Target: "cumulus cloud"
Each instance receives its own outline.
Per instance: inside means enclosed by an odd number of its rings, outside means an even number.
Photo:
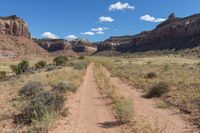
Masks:
[[[89,32],[84,32],[80,34],[92,36],[96,34],[95,33],[91,31],[87,31]]]
[[[136,8],[133,6],[129,5],[129,3],[125,3],[117,2],[118,3],[111,4],[109,7],[109,11],[116,11],[128,9],[133,10]]]
[[[109,17],[101,16],[103,17],[99,17],[99,21],[102,22],[113,22],[115,20],[113,18]]]
[[[72,34],[69,35],[64,38],[68,40],[73,40],[78,38],[78,37]]]
[[[145,21],[152,22],[162,22],[166,20],[165,18],[156,18],[147,14],[148,15],[141,16],[140,19]]]
[[[45,38],[56,39],[60,38],[56,35],[50,32],[44,32],[41,36]]]
[[[87,35],[91,35],[89,36],[96,35],[103,35],[105,30],[109,30],[108,29],[107,27],[99,27],[97,28],[91,28],[91,30],[87,32],[82,33],[80,34]]]

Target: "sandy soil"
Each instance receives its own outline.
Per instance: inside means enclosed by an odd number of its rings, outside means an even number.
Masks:
[[[66,106],[69,107],[69,111],[70,113],[66,120],[65,118],[64,118],[58,122],[58,126],[50,133],[120,133],[122,132],[116,121],[113,116],[111,111],[108,106],[106,101],[102,98],[98,90],[98,87],[94,77],[93,68],[93,64],[92,64],[87,68],[83,83],[82,85],[76,94],[69,97]]]
[[[142,122],[144,123],[148,122],[152,125],[157,126],[163,126],[159,128],[161,128],[166,129],[162,132],[171,133],[179,133],[188,132],[190,133],[199,132],[197,128],[196,128],[192,125],[185,119],[187,117],[181,113],[180,112],[180,111],[168,109],[161,109],[156,107],[156,103],[157,104],[159,100],[157,99],[149,99],[143,98],[143,93],[135,88],[129,85],[125,82],[116,77],[111,77],[111,81],[112,81],[114,85],[116,85],[119,90],[120,94],[121,94],[126,97],[130,97],[133,100],[134,104],[134,119],[139,122],[140,119],[146,120]],[[103,66],[104,72],[108,75],[106,76],[110,76],[110,72],[106,69]],[[154,125],[157,124],[159,125]]]

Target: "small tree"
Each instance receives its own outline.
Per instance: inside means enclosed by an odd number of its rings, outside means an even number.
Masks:
[[[10,65],[10,69],[17,74],[19,74],[23,73],[27,71],[29,66],[29,62],[25,60],[23,60],[17,65]]]
[[[80,61],[81,60],[84,60],[85,58],[85,56],[79,56]]]
[[[47,62],[45,61],[40,61],[36,63],[35,66],[37,69],[40,69],[46,66],[47,64]]]
[[[4,71],[0,71],[0,81],[6,80],[6,72]]]
[[[53,61],[57,66],[64,65],[67,63],[68,59],[66,56],[59,56],[55,58],[54,59]]]
[[[26,72],[28,69],[29,65],[29,61],[25,60],[21,60],[23,61],[19,63],[18,66],[22,71],[22,72]]]

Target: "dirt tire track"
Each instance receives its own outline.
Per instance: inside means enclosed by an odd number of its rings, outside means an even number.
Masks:
[[[111,110],[108,108],[105,101],[102,97],[99,92],[99,89],[95,80],[94,75],[93,68],[93,64],[90,64],[87,69],[86,72],[82,86],[79,89],[75,96],[70,96],[66,105],[69,109],[70,114],[67,119],[63,119],[58,122],[58,126],[51,132],[54,133],[120,133],[122,132],[120,128],[116,124],[115,126],[116,121],[112,114]]]
[[[138,91],[137,89],[132,86],[129,85],[121,80],[117,77],[112,77],[111,76],[110,72],[104,67],[102,65],[102,68],[107,76],[111,77],[111,78],[111,82],[119,89],[119,93],[123,96],[132,98],[134,103],[134,119],[136,119],[136,122],[142,118],[149,122],[154,122],[156,118],[157,119],[160,120],[157,122],[162,122],[167,124],[164,132],[169,133],[183,133],[187,132],[192,133],[199,133],[199,129],[198,129],[190,123],[184,119],[185,117],[182,113],[168,109],[160,109],[155,107],[157,102],[158,102],[158,99],[149,99],[143,98],[143,93]]]

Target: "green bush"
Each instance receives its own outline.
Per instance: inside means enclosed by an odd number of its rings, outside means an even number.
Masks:
[[[15,73],[17,74],[21,74],[22,72],[22,70],[17,66],[19,65],[10,65],[10,69]]]
[[[76,92],[78,88],[78,87],[71,82],[69,81],[64,81],[60,82],[57,86],[55,86],[53,90],[56,91],[60,92],[61,93],[66,93],[67,91]]]
[[[54,57],[53,62],[56,63],[54,64],[58,66],[62,65],[66,65],[66,64],[68,60],[69,59],[65,56],[59,56],[55,58]]]
[[[19,63],[18,66],[22,71],[22,72],[26,72],[28,69],[29,65],[29,61],[23,60],[21,60],[23,61]]]
[[[125,123],[130,122],[133,116],[133,104],[132,99],[122,99],[118,101],[117,102],[114,107],[114,111],[116,119],[120,122]]]
[[[25,60],[23,60],[17,65],[12,65],[11,64],[10,69],[17,74],[21,74],[27,71],[29,66],[29,62]]]
[[[47,62],[45,61],[40,61],[35,64],[35,68],[39,69],[44,68],[47,64]]]
[[[0,71],[0,81],[2,81],[6,80],[7,76],[6,77],[6,72],[4,71]]]
[[[152,72],[150,72],[146,74],[145,78],[150,79],[156,78],[157,77],[156,73]]]
[[[150,87],[148,92],[147,93],[145,97],[148,98],[156,97],[160,97],[161,96],[169,91],[169,85],[168,84],[164,82],[160,82],[160,83],[155,84]]]
[[[80,61],[81,60],[84,60],[85,58],[85,56],[79,56]]]

